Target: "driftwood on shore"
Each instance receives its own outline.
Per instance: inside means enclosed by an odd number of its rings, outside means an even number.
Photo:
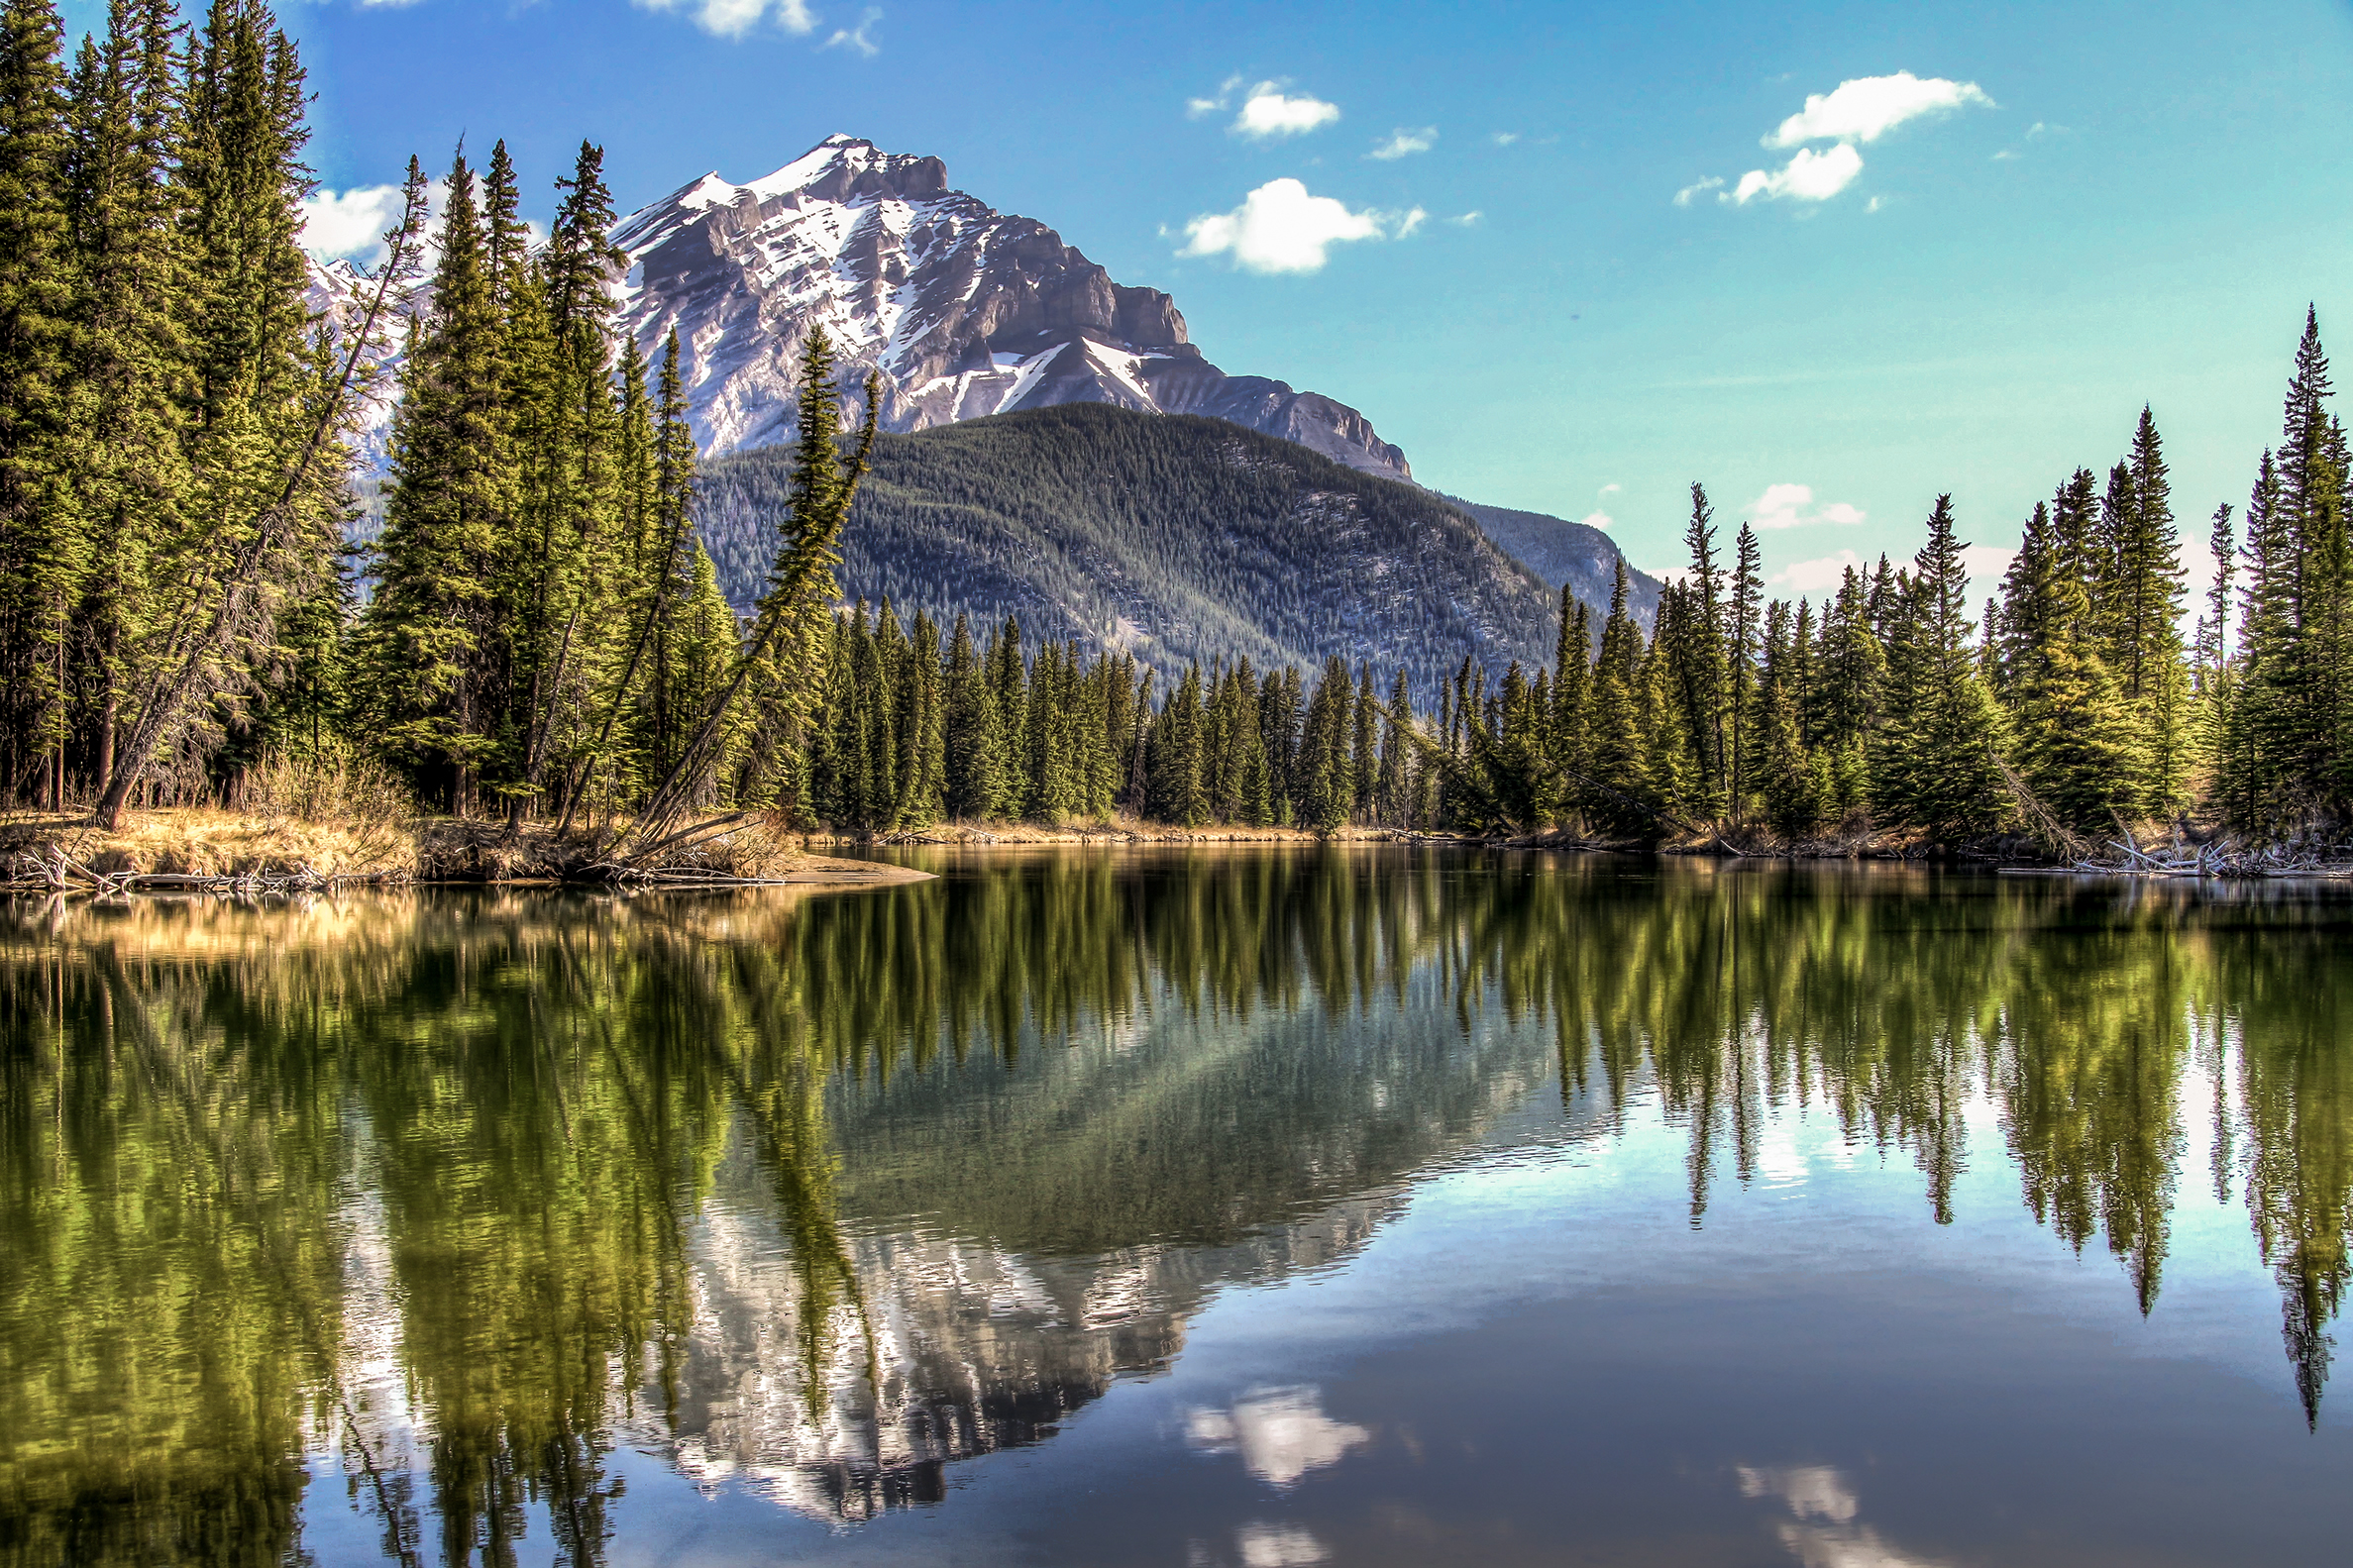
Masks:
[[[2115,851],[2121,860],[2087,858],[2053,867],[2001,867],[2006,874],[2085,875],[2234,880],[2285,878],[2353,879],[2353,863],[2340,856],[2328,856],[2313,848],[2290,845],[2243,848],[2221,843],[2191,847],[2167,856],[2153,855],[2130,843],[2111,839],[2107,847]]]

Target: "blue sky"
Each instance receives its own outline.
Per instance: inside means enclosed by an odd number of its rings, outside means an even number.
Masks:
[[[1780,589],[1815,588],[1842,554],[1911,553],[1935,493],[1952,490],[1968,539],[2007,547],[2028,507],[2079,464],[2105,470],[2148,400],[2167,440],[2186,542],[2201,542],[2215,501],[2243,502],[2259,451],[2277,435],[2281,393],[2306,299],[2317,301],[2324,335],[2353,346],[2347,164],[2353,157],[2353,14],[2341,3],[2022,6],[1121,5],[812,0],[539,0],[535,2],[289,5],[317,96],[312,162],[331,191],[394,181],[412,150],[440,168],[457,141],[507,138],[540,214],[581,137],[599,141],[624,211],[714,169],[738,181],[769,171],[835,130],[944,158],[958,187],[1050,224],[1122,281],[1167,288],[1213,362],[1325,392],[1363,409],[1429,484],[1477,499],[1582,517],[1600,512],[1638,566],[1674,565],[1689,481],[1707,482],[1726,526],[1756,515]]]

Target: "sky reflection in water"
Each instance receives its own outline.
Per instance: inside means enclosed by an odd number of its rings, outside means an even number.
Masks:
[[[2353,1212],[2353,1063],[2343,1037],[2348,903],[2331,889],[2140,888],[1872,869],[1739,868],[1348,850],[958,858],[939,884],[856,894],[615,899],[425,893],[298,907],[11,908],[0,943],[0,1562],[839,1562],[1950,1564],[2311,1562],[2342,1548],[2351,1442],[2326,1386]]]

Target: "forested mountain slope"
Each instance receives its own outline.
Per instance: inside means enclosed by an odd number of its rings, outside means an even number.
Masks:
[[[1449,501],[1475,518],[1489,538],[1556,589],[1567,585],[1581,601],[1599,607],[1609,604],[1620,551],[1610,537],[1594,526],[1541,513],[1480,504],[1449,496]],[[1629,567],[1628,608],[1635,621],[1647,631],[1653,626],[1659,602],[1661,582]]]
[[[1468,655],[1497,672],[1516,658],[1533,667],[1552,657],[1556,597],[1537,575],[1492,543],[1463,511],[1428,490],[1350,470],[1293,443],[1209,418],[1142,414],[1100,404],[1071,404],[882,438],[843,542],[839,583],[848,598],[891,599],[904,617],[924,608],[946,626],[961,612],[987,626],[1017,614],[1028,638],[1075,639],[1094,649],[1128,650],[1169,678],[1191,662],[1247,657],[1255,667],[1317,666],[1333,655],[1388,673],[1403,668],[1417,691],[1430,691]],[[729,599],[742,608],[758,597],[774,548],[793,449],[777,446],[708,462],[699,480],[698,523]]]

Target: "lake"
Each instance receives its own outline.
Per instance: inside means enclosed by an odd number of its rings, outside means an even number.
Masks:
[[[2341,1560],[2353,1516],[2353,1390],[2329,1387],[2353,1217],[2353,899],[2327,884],[2211,885],[1365,847],[909,852],[939,880],[882,889],[620,894],[438,889],[283,903],[167,901],[0,907],[0,1564],[1153,1564],[2234,1565]]]

